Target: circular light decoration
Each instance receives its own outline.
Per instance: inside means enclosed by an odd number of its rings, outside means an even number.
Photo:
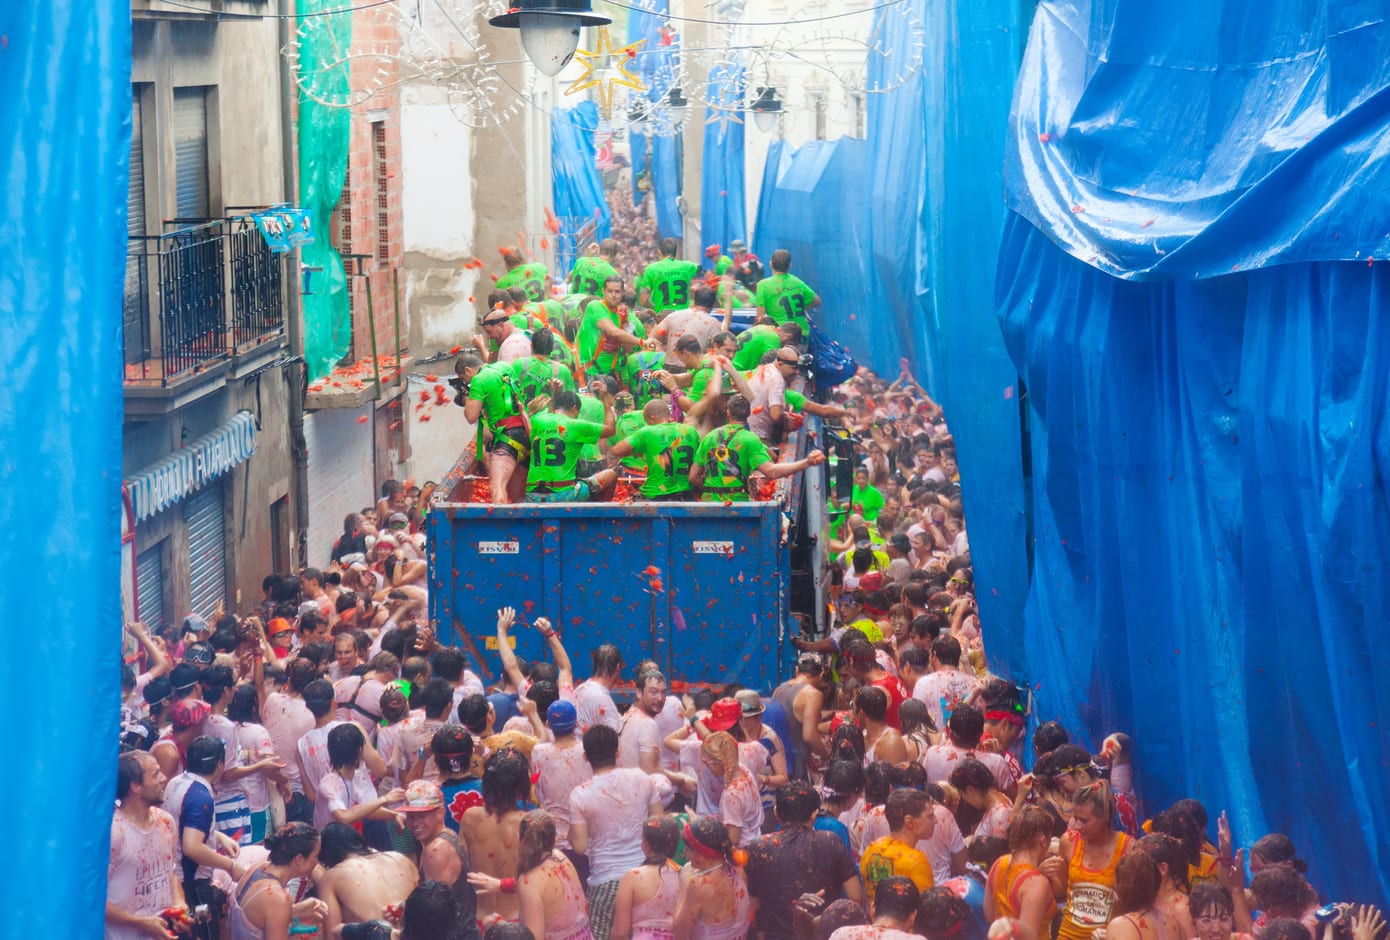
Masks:
[[[292,39],[281,51],[288,61],[294,80],[305,96],[326,107],[351,108],[367,101],[384,90],[412,80],[431,80],[443,64],[443,54],[431,36],[394,4],[303,18]],[[342,16],[351,17],[352,39],[345,44],[341,42]],[[360,38],[386,35],[394,39]]]

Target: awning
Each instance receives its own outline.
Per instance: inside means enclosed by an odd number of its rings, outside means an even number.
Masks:
[[[125,481],[133,503],[137,522],[150,518],[249,458],[255,451],[255,422],[251,411],[241,411],[213,431],[196,439],[173,454],[159,461]]]

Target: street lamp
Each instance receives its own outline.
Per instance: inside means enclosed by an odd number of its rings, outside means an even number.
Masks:
[[[783,107],[775,87],[758,87],[757,96],[749,108],[754,117],[754,123],[761,132],[770,133],[775,129],[778,119],[783,111]]]
[[[538,70],[548,76],[557,75],[571,60],[578,46],[580,27],[585,26],[602,26],[612,22],[610,17],[593,12],[589,0],[514,0],[515,5],[502,14],[491,18],[489,22],[494,28],[519,28],[525,53]]]

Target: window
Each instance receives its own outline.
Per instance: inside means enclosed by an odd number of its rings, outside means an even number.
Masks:
[[[814,139],[824,141],[827,137],[827,100],[825,91],[810,91],[809,96],[814,118]]]
[[[387,167],[387,142],[385,121],[375,121],[371,123],[375,187],[377,239],[376,257],[378,261],[389,262],[392,256],[390,235],[389,188],[389,179]]]
[[[207,125],[207,89],[202,87],[174,89],[173,129],[174,133],[176,192],[175,217],[179,219],[207,219],[210,215]]]
[[[270,505],[271,571],[278,572],[289,571],[292,567],[289,556],[290,533],[289,502],[288,496],[282,496]]]
[[[851,103],[853,127],[852,132],[853,136],[863,139],[867,137],[867,115],[866,98],[864,93],[856,93],[851,96]]]
[[[145,206],[143,136],[143,121],[141,101],[141,86],[137,85],[132,88],[132,128],[130,154],[130,166],[128,186],[128,234],[133,237],[145,236]]]
[[[147,260],[143,241],[131,240],[127,246],[123,298],[124,362],[139,363],[148,356],[150,339],[144,290]],[[132,114],[132,126],[127,210],[128,234],[133,240],[146,235],[143,136],[143,119],[141,103],[141,85],[133,86]]]

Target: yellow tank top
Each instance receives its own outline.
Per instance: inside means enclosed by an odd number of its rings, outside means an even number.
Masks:
[[[1126,834],[1119,833],[1111,856],[1103,868],[1094,870],[1084,867],[1085,843],[1078,839],[1073,849],[1068,868],[1067,904],[1057,934],[1058,940],[1091,940],[1092,931],[1108,925],[1116,896],[1115,889],[1115,869],[1130,839]]]
[[[987,890],[994,896],[998,912],[997,916],[1017,919],[1019,915],[1018,897],[1020,888],[1033,876],[1044,877],[1034,866],[1026,863],[1015,863],[1010,855],[1003,855],[992,867],[988,877]],[[1050,922],[1055,909],[1055,905],[1050,908],[1044,923]]]

